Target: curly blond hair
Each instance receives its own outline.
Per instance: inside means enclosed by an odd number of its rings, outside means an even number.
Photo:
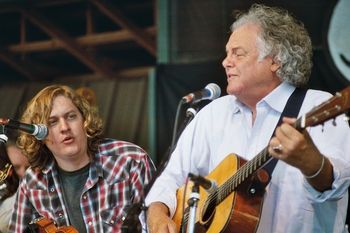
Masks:
[[[307,31],[302,23],[296,19],[285,10],[277,7],[270,7],[259,4],[253,4],[247,13],[238,13],[235,21],[231,26],[231,30],[232,32],[239,27],[251,23],[258,25],[261,29],[260,35],[257,41],[257,44],[260,54],[259,58],[261,59],[270,54],[280,66],[276,74],[282,81],[286,81],[296,86],[301,87],[306,85],[310,77],[312,65],[312,43]]]
[[[102,130],[102,121],[98,113],[96,108],[94,108],[83,98],[72,89],[70,87],[62,85],[52,85],[43,89],[38,93],[29,101],[20,121],[30,124],[43,124],[47,125],[52,109],[53,100],[58,96],[63,96],[69,98],[78,109],[82,115],[84,120],[84,127],[87,134],[88,142],[88,153],[91,155],[97,151],[98,144],[101,138]],[[34,136],[27,134],[21,133],[17,141],[18,146],[27,157],[30,164],[33,168],[43,168],[47,162],[53,159],[53,156],[51,152],[42,141],[37,140]]]

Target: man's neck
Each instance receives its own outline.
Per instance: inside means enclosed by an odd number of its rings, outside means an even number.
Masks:
[[[270,87],[266,88],[266,90],[261,92],[256,92],[251,96],[250,96],[243,98],[239,98],[240,101],[244,104],[251,110],[252,114],[252,124],[254,124],[256,117],[256,107],[259,102],[265,97],[271,93],[274,89],[278,87],[281,83],[279,80],[278,82],[274,82]]]
[[[64,170],[69,172],[78,170],[84,167],[88,164],[90,163],[90,157],[87,155],[85,156],[72,159],[63,159],[55,158],[57,163],[60,168]]]

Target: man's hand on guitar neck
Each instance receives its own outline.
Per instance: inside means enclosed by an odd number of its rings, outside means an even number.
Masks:
[[[147,216],[147,221],[149,233],[177,233],[176,226],[172,219],[169,216],[169,212],[168,207],[164,204],[160,202],[154,202],[148,207]]]
[[[321,154],[313,142],[310,136],[306,130],[300,132],[291,125],[295,123],[295,119],[284,117],[282,125],[276,129],[275,135],[271,140],[269,144],[269,152],[272,156],[285,162],[288,164],[297,168],[301,171],[310,184],[317,190],[321,192],[331,188],[333,180],[333,168],[328,158]]]

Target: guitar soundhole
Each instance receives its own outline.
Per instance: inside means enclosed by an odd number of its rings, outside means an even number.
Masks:
[[[216,198],[212,198],[213,194],[209,195],[208,200],[203,207],[201,223],[205,225],[207,227],[210,225],[215,214],[216,208]]]

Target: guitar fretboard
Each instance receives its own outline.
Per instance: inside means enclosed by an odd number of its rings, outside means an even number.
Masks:
[[[236,173],[232,176],[217,189],[215,195],[213,195],[213,198],[216,198],[216,204],[220,203],[222,201],[229,195],[234,191],[235,191],[240,184],[241,184],[249,177],[266,163],[272,158],[268,151],[268,146],[266,146],[261,152],[252,159],[248,161],[242,166],[238,169]],[[302,117],[297,119],[293,126],[295,129],[300,130],[304,127],[300,126],[302,125],[303,118]],[[213,200],[208,200],[211,201]]]
[[[217,188],[216,193],[211,197],[216,199],[216,204],[220,203],[222,201],[229,195],[234,191],[235,191],[240,184],[241,184],[249,177],[266,163],[271,157],[268,152],[268,147],[265,147],[260,153],[251,160],[247,161],[243,166],[238,169],[236,173],[232,176],[224,183],[219,187]]]

